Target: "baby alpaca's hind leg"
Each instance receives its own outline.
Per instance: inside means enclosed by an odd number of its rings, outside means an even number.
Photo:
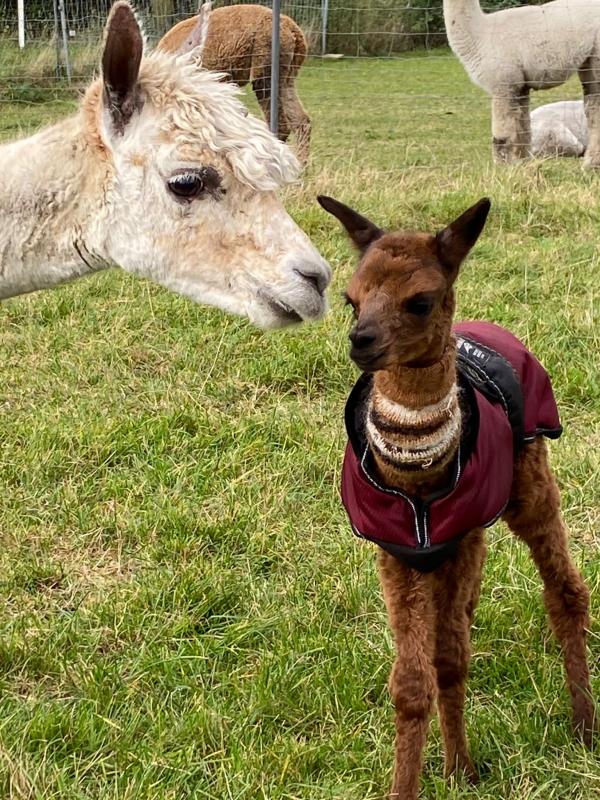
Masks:
[[[586,635],[588,624],[589,591],[568,552],[567,533],[560,514],[560,495],[548,463],[545,442],[540,438],[526,446],[516,467],[510,502],[504,518],[514,533],[528,545],[544,583],[544,599],[553,629],[561,645],[568,686],[571,697],[573,726],[577,735],[587,746],[591,746],[596,723],[595,712],[590,683],[586,649]]]

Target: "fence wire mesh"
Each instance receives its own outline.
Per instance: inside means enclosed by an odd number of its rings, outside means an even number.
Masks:
[[[365,152],[374,141],[378,169],[385,170],[405,165],[428,167],[450,162],[458,164],[477,153],[489,157],[490,98],[471,83],[460,63],[448,48],[441,0],[323,0],[282,0],[282,12],[299,23],[308,41],[309,57],[299,72],[297,91],[313,122],[313,151],[330,160],[340,158],[339,141],[344,140],[343,154]],[[52,119],[52,104],[73,101],[97,68],[101,34],[112,0],[67,0],[63,3],[33,0],[25,3],[25,48],[18,48],[17,0],[0,0],[0,103],[33,107],[40,111],[23,116],[24,127]],[[136,5],[151,46],[173,25],[197,12],[197,0],[139,0]],[[535,93],[532,105],[581,95],[575,81],[551,93]],[[253,57],[270,64],[270,35],[262,38],[254,30]],[[462,119],[461,134],[449,145],[453,120]],[[488,11],[513,5],[513,0],[499,0],[484,7]],[[58,10],[64,4],[66,43],[63,38]],[[0,130],[6,139],[15,125],[0,122]],[[236,4],[227,0],[215,0],[213,8]],[[260,114],[252,93],[248,88],[249,105]],[[73,82],[67,83],[67,59]]]

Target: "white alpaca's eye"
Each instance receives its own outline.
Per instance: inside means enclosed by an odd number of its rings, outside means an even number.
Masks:
[[[169,179],[167,184],[170,192],[178,198],[185,200],[190,201],[196,198],[204,191],[205,185],[203,180],[197,173],[189,172],[183,172],[175,175]]]

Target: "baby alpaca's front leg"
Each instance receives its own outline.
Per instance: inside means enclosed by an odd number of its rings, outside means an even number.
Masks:
[[[397,652],[389,683],[390,692],[395,706],[395,756],[394,777],[389,800],[415,800],[418,796],[423,754],[429,721],[434,707],[436,692],[436,675],[434,666],[435,628],[431,577],[405,567],[387,553],[382,552],[379,559],[380,573],[390,624],[395,636]]]
[[[464,711],[466,684],[471,653],[470,638],[470,627],[479,595],[482,568],[485,557],[485,547],[482,529],[475,529],[461,542],[454,557],[433,574],[435,586],[435,601],[437,613],[435,666],[437,672],[439,713],[445,751],[445,773],[447,778],[456,773],[462,773],[472,782],[476,782],[477,774],[469,754],[465,728]]]

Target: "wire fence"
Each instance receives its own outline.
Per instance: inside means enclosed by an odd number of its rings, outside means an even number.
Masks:
[[[56,24],[56,7],[64,6],[65,15],[68,26],[69,37],[74,40],[96,38],[102,30],[113,0],[67,0],[56,2],[46,0],[42,2],[25,2],[24,21],[25,41],[31,44],[60,34]],[[143,19],[146,34],[152,44],[180,20],[198,13],[198,0],[142,0],[135,3],[136,12]],[[291,15],[309,34],[311,40],[313,32],[321,31],[323,11],[327,9],[328,2],[317,0],[305,4],[302,0],[282,0],[282,13]],[[5,41],[17,43],[19,18],[17,0],[0,0],[0,34]],[[249,4],[257,0],[214,0],[213,8],[229,5]],[[271,7],[272,3],[259,1],[255,4]]]
[[[415,3],[392,0],[314,0],[307,2],[300,0],[282,0],[282,13],[290,15],[302,26],[315,51],[321,47],[324,37],[336,50],[351,55],[379,55],[409,49],[415,45],[436,46],[444,41],[441,0],[419,0]],[[54,5],[64,5],[70,35],[74,38],[96,33],[101,30],[113,0],[66,0],[62,3],[54,3],[50,0],[29,0],[25,4],[25,38],[29,41],[54,35],[56,25]],[[134,5],[145,21],[147,32],[151,40],[162,35],[179,20],[196,12],[197,0],[141,0]],[[16,41],[18,24],[17,0],[1,0],[0,5],[0,30],[5,38]],[[214,7],[257,0],[215,0]],[[271,7],[271,0],[259,0],[259,4]],[[502,6],[511,5],[510,0],[504,0]]]
[[[21,32],[19,26],[18,0],[0,0],[0,80],[3,85],[16,84],[24,80],[40,83],[68,77],[68,62],[72,62],[72,74],[75,80],[87,80],[96,66],[100,35],[113,0],[29,0],[21,4],[24,9]],[[420,49],[430,52],[447,44],[443,15],[442,0],[281,0],[281,12],[296,21],[304,31],[311,55],[322,55],[329,53],[343,54],[348,57],[393,57],[409,50]],[[199,0],[138,0],[135,5],[143,23],[150,44],[155,44],[161,36],[179,21],[196,13]],[[493,10],[518,5],[517,0],[487,0],[483,10]],[[243,3],[256,3],[256,0],[213,0],[213,8]],[[258,0],[258,4],[271,8],[273,0]]]
[[[0,89],[18,91],[19,84],[24,84],[28,91],[33,83],[42,86],[56,86],[58,81],[67,78],[79,83],[87,81],[97,66],[102,31],[113,0],[60,0],[40,2],[26,2],[22,26],[23,46],[19,46],[19,17],[17,0],[0,0]],[[148,41],[153,46],[176,22],[196,14],[199,0],[142,0],[135,3],[136,11],[142,20]],[[290,16],[304,29],[311,51],[318,52],[325,24],[326,0],[282,0],[281,12]],[[230,0],[214,0],[213,8],[240,4]],[[272,2],[260,2],[256,4],[271,7]],[[241,0],[241,4],[250,4],[245,0]]]
[[[490,103],[485,94],[471,84],[463,68],[448,48],[441,0],[281,0],[281,12],[295,20],[305,33],[310,55],[300,71],[297,88],[302,101],[313,119],[315,132],[344,128],[344,140],[357,150],[375,136],[382,169],[401,163],[425,167],[447,158],[446,132],[451,116],[466,120],[488,154],[489,130]],[[28,0],[24,4],[23,42],[19,42],[18,0],[0,0],[0,103],[47,104],[57,98],[74,98],[94,73],[98,65],[101,35],[112,0]],[[155,45],[162,35],[178,22],[196,13],[199,0],[137,0],[135,6],[142,20],[150,45]],[[262,59],[268,76],[271,56],[270,29],[264,37],[255,28],[253,35],[253,57]],[[410,119],[426,122],[431,135],[426,143],[411,133]],[[206,66],[230,72],[237,80],[236,61],[231,54],[226,64],[212,63]],[[486,0],[484,11],[517,5],[515,0]],[[237,4],[232,0],[213,0],[213,9]],[[265,116],[269,114],[258,90],[254,85],[256,97]],[[548,102],[545,94],[534,96],[533,106]],[[322,135],[320,146],[323,153],[329,155],[328,140]],[[572,97],[581,92],[571,86],[560,97]],[[465,142],[455,142],[455,148],[463,147],[455,161],[463,160]],[[239,72],[241,84],[248,81],[245,66]],[[286,43],[282,28],[282,65],[285,58]],[[271,0],[259,4],[271,8]]]

